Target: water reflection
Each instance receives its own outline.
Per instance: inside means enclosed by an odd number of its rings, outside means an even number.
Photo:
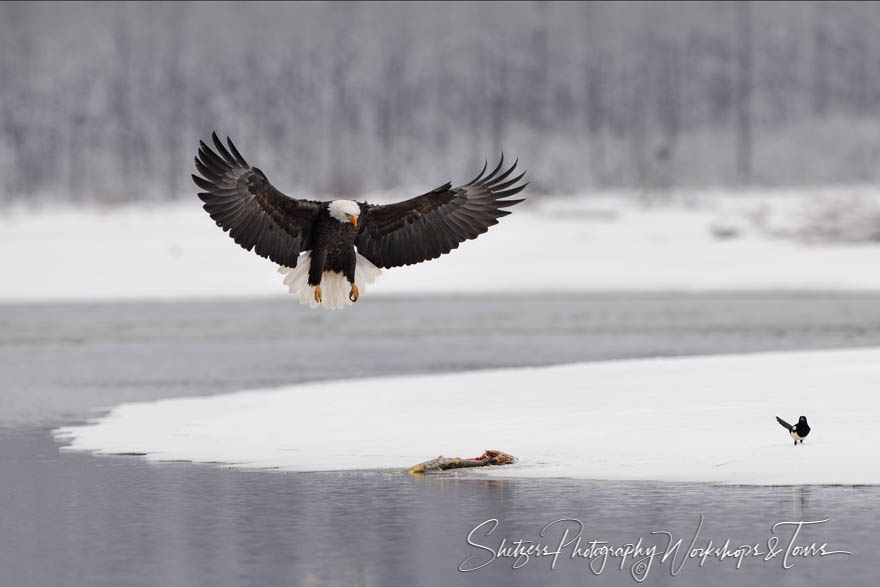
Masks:
[[[689,542],[703,514],[702,538],[741,544],[767,540],[774,522],[832,518],[824,527],[804,533],[805,541],[828,542],[832,548],[854,551],[855,556],[799,560],[791,571],[782,571],[777,562],[745,561],[741,570],[726,562],[709,561],[703,569],[690,561],[678,577],[670,577],[667,566],[654,568],[646,585],[706,585],[780,584],[781,579],[820,585],[843,580],[846,585],[869,584],[871,554],[880,544],[876,535],[878,489],[869,487],[719,487],[699,484],[588,482],[560,479],[541,480],[477,479],[455,474],[422,477],[385,472],[302,474],[235,470],[206,465],[148,464],[135,457],[93,457],[58,452],[37,430],[2,437],[8,451],[20,453],[2,466],[16,470],[15,478],[4,477],[0,499],[0,562],[8,585],[55,585],[74,575],[90,585],[189,584],[234,585],[246,584],[447,585],[541,584],[551,580],[565,584],[632,584],[632,579],[612,565],[594,578],[583,560],[562,559],[552,572],[548,560],[534,560],[514,572],[511,559],[498,560],[474,573],[460,573],[456,567],[469,556],[486,554],[466,543],[466,535],[484,520],[498,519],[498,527],[482,544],[497,546],[502,538],[539,540],[541,527],[554,520],[572,518],[582,521],[586,538],[623,544],[641,539],[661,543],[650,531],[666,531]],[[39,458],[21,458],[39,446]]]
[[[337,313],[304,311],[287,300],[200,301],[172,303],[0,305],[0,372],[4,376],[0,424],[69,423],[94,415],[92,410],[125,402],[177,396],[218,393],[332,378],[566,363],[587,360],[774,350],[880,345],[880,295],[826,295],[793,293],[720,295],[618,294],[555,297],[369,299],[339,320]]]

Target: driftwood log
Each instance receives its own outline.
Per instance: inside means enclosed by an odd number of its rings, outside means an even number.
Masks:
[[[479,457],[468,459],[464,459],[457,457],[452,458],[440,456],[434,459],[415,465],[409,469],[409,473],[416,474],[422,474],[433,471],[440,471],[449,469],[512,464],[516,462],[516,458],[500,451],[491,450],[487,450]]]

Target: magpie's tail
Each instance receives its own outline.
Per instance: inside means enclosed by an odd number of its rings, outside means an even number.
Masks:
[[[794,427],[787,422],[778,417],[776,417],[777,422],[783,427],[787,429],[790,433],[793,428]]]

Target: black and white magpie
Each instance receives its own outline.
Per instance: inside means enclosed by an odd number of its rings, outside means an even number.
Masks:
[[[801,444],[803,444],[803,440],[809,433],[811,429],[807,422],[806,416],[800,416],[797,424],[793,426],[787,422],[778,417],[776,417],[777,422],[783,427],[787,429],[794,441],[794,445],[797,445],[799,440]]]

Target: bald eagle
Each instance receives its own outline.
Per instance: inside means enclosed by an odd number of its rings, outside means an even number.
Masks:
[[[382,269],[414,264],[434,259],[485,232],[509,211],[502,209],[524,201],[507,199],[523,190],[528,184],[518,184],[525,173],[509,179],[517,163],[502,171],[504,156],[493,171],[486,176],[487,164],[473,181],[456,188],[447,183],[425,194],[391,205],[376,205],[348,200],[316,201],[291,198],[275,189],[261,170],[248,164],[227,136],[228,149],[214,132],[212,136],[215,151],[202,141],[194,164],[200,175],[192,175],[194,182],[205,191],[198,194],[211,218],[242,247],[278,264],[289,292],[296,295],[301,303],[335,310],[357,301],[361,291],[378,277]]]

